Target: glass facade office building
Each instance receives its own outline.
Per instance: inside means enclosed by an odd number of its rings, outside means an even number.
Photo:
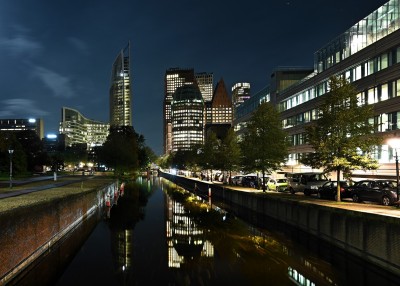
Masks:
[[[213,73],[207,73],[204,72],[200,73],[196,73],[195,76],[197,84],[202,95],[203,99],[204,102],[208,102],[212,100],[213,92]]]
[[[204,132],[204,104],[202,96],[198,87],[195,83],[190,85],[184,85],[176,89],[171,105],[172,131],[172,151],[175,152],[179,150],[190,150],[193,146],[203,144]]]
[[[166,71],[165,78],[165,87],[163,109],[163,138],[164,154],[170,154],[172,150],[172,131],[171,110],[171,106],[176,89],[184,85],[193,85],[196,81],[193,69],[170,68]]]
[[[312,152],[312,148],[305,143],[305,125],[318,117],[318,105],[321,101],[320,96],[329,96],[329,90],[328,81],[331,76],[343,76],[358,89],[359,104],[373,105],[375,116],[369,120],[378,124],[377,133],[385,138],[400,137],[400,119],[400,71],[400,0],[391,0],[377,9],[320,49],[314,55],[314,70],[302,78],[298,79],[278,90],[279,77],[262,91],[251,98],[255,105],[251,106],[246,102],[237,108],[240,115],[239,119],[234,123],[238,126],[243,125],[256,107],[257,103],[265,99],[275,104],[281,113],[283,126],[288,133],[291,147],[287,163],[287,171],[307,171],[307,166],[299,165],[299,158],[305,153]],[[380,164],[379,170],[371,172],[358,171],[353,174],[360,176],[367,175],[387,175],[393,173],[394,151],[385,142],[382,146],[378,146],[374,155]]]
[[[65,135],[65,145],[70,147],[76,144],[87,144],[87,149],[89,150],[96,146],[101,146],[106,140],[109,133],[110,125],[102,122],[89,119],[85,117],[78,111],[74,109],[63,107],[61,111],[61,120],[59,129],[59,133]]]
[[[111,126],[132,126],[131,97],[131,84],[130,61],[130,44],[128,44],[117,56],[112,66],[111,81],[110,91],[109,95],[110,107],[110,122]]]

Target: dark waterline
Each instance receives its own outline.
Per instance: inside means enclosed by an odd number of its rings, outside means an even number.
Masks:
[[[126,190],[125,194],[111,210],[109,218],[106,211],[101,210],[89,220],[85,222],[73,233],[41,259],[40,263],[13,283],[19,285],[211,285],[384,285],[398,285],[399,279],[324,243],[308,235],[274,221],[269,221],[250,215],[246,219],[259,227],[248,225],[215,206],[205,202],[199,208],[206,206],[208,212],[192,216],[197,211],[171,197],[169,190],[175,189],[175,185],[159,178],[154,177],[149,180],[141,180],[136,188]],[[244,212],[240,216],[247,217]]]

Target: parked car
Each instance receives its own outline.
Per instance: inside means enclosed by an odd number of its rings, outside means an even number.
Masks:
[[[337,200],[337,181],[329,181],[325,183],[318,189],[318,195],[317,193],[318,198],[326,199],[330,199]],[[351,198],[351,193],[348,188],[349,188],[349,184],[345,181],[340,181],[340,197],[341,199],[346,198]]]
[[[237,176],[233,176],[231,179],[232,184],[238,186],[238,185],[242,185],[242,180],[244,176],[242,175],[235,175]]]
[[[364,201],[377,202],[383,205],[392,205],[397,202],[397,184],[395,180],[363,180],[356,183],[348,189],[351,191],[353,202],[360,202]]]
[[[269,178],[266,184],[266,186],[267,190],[276,191],[286,191],[288,188],[288,180],[285,178],[277,179]]]
[[[246,187],[257,188],[258,190],[259,186],[259,178],[255,175],[245,175],[242,179],[242,186]]]
[[[288,187],[289,191],[293,194],[297,192],[302,192],[306,195],[317,194],[318,192],[318,188],[328,181],[327,177],[323,173],[315,172],[311,172],[307,173],[290,173],[286,174],[288,181],[289,186]]]

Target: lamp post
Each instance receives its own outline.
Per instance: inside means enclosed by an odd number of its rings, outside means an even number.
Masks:
[[[399,163],[397,151],[400,147],[400,138],[392,138],[388,140],[388,144],[395,150],[395,158],[396,174],[396,178],[397,188],[396,186],[397,201],[399,201]],[[398,204],[397,206],[399,206]]]
[[[10,148],[8,151],[10,156],[10,172],[9,170],[10,175],[9,186],[11,190],[12,186],[12,157],[14,150]]]

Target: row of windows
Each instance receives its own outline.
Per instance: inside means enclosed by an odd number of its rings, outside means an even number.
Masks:
[[[318,72],[321,72],[336,64],[361,50],[400,28],[399,0],[390,0],[346,31],[324,47],[315,53],[315,58],[316,68]]]
[[[370,125],[371,124],[375,124],[375,126],[377,126],[376,132],[383,132],[400,129],[400,111],[396,111],[396,112],[380,114],[369,120]],[[298,133],[300,134],[295,134],[288,136],[288,139],[291,146],[294,146],[306,144],[305,138],[305,134],[303,133]]]
[[[384,145],[377,146],[371,155],[373,159],[375,159],[381,164],[387,163],[391,163],[395,162],[396,154],[396,150],[391,147],[387,144],[382,144]],[[295,165],[299,164],[300,161],[303,156],[305,156],[305,153],[292,153],[288,155],[287,165]]]
[[[366,61],[351,68],[345,71],[340,75],[342,75],[351,82],[358,80],[377,72],[397,63],[400,63],[400,46],[388,52]],[[319,84],[299,93],[292,97],[286,100],[279,103],[279,110],[284,111],[295,107],[316,97],[321,96],[329,91],[329,85],[327,79]]]
[[[400,96],[400,79],[388,82],[369,89],[358,94],[359,105],[374,104],[383,101],[396,97]],[[312,110],[298,114],[295,116],[290,117],[283,120],[283,128],[288,128],[310,122],[310,121],[318,119],[318,112],[317,108]]]

